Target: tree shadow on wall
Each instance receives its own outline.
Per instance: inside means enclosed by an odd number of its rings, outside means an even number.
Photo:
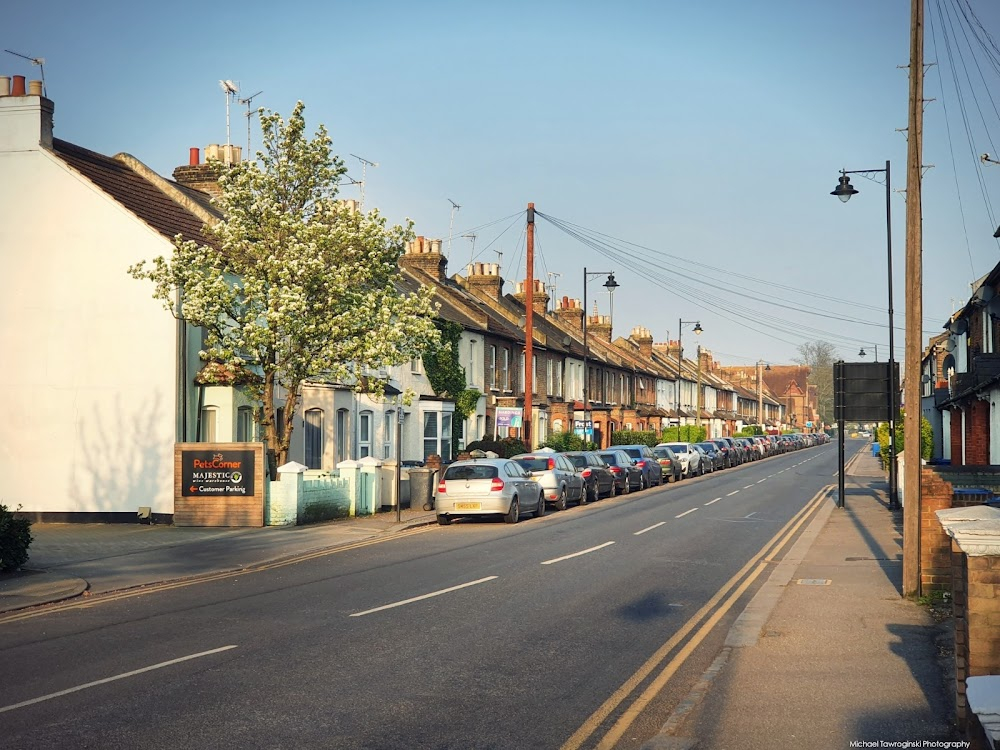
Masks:
[[[164,482],[172,481],[165,469],[172,446],[172,435],[158,435],[163,428],[162,394],[155,390],[149,398],[126,409],[119,394],[110,413],[95,405],[89,421],[80,416],[77,426],[78,449],[69,468],[69,492],[74,510],[96,512],[134,512],[139,506],[154,506],[157,494],[163,491]]]

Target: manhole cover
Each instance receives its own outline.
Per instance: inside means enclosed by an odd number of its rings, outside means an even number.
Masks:
[[[798,579],[796,581],[799,585],[803,585],[822,586],[831,584],[831,579]]]

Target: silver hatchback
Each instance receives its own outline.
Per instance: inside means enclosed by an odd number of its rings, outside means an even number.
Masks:
[[[501,515],[506,523],[517,523],[523,511],[534,513],[537,518],[545,514],[545,501],[542,488],[516,461],[500,458],[475,458],[455,462],[447,466],[437,488],[436,508],[438,524],[449,525],[455,517],[490,515]]]
[[[578,502],[583,500],[585,482],[581,474],[569,459],[558,453],[541,450],[534,453],[514,455],[512,459],[521,465],[542,487],[546,501],[558,510],[566,510],[568,500]]]

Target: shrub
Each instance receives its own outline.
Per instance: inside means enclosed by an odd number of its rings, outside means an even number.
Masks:
[[[706,439],[707,433],[706,428],[693,425],[678,426],[664,428],[661,437],[661,442],[689,442],[691,443],[702,442]]]
[[[585,450],[593,450],[597,448],[594,443],[583,439],[582,437],[572,432],[557,432],[552,434],[543,442],[542,447],[547,447],[559,452]]]
[[[921,416],[921,459],[929,460],[933,451],[933,428],[926,417]],[[880,445],[880,457],[884,471],[888,470],[889,454],[889,428],[888,423],[879,423],[876,434],[877,441]],[[895,426],[895,443],[897,455],[904,450],[904,410],[900,410]]]
[[[477,450],[486,452],[489,451],[496,453],[499,457],[506,458],[522,453],[529,452],[524,443],[518,438],[508,437],[500,440],[482,440],[474,441],[466,446],[465,451],[470,452]]]
[[[0,573],[17,570],[29,559],[28,548],[33,540],[30,531],[30,521],[26,519],[16,519],[14,513],[8,510],[4,505],[0,504]]]
[[[623,445],[644,444],[652,447],[661,442],[656,432],[652,431],[632,431],[626,430],[612,432],[611,441],[611,445]]]

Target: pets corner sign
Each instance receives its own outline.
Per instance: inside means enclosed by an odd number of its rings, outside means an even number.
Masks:
[[[256,451],[252,450],[181,450],[181,497],[232,496],[253,497],[255,493]]]

